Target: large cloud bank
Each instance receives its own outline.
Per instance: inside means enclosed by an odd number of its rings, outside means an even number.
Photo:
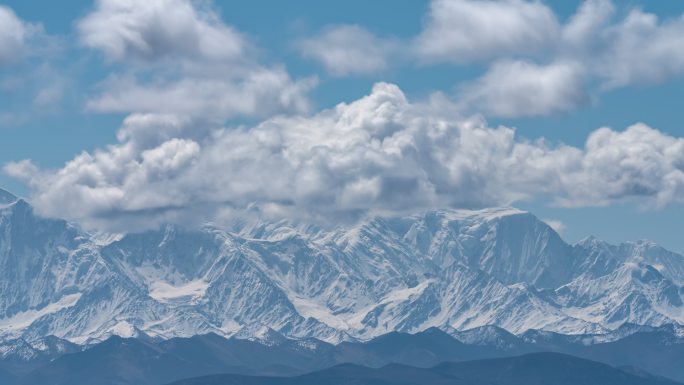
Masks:
[[[180,115],[134,114],[127,118],[118,135],[118,143],[92,153],[84,152],[58,170],[40,170],[29,161],[8,164],[5,171],[26,181],[34,191],[33,202],[42,214],[79,220],[87,225],[117,230],[155,227],[164,222],[188,223],[200,220],[221,220],[222,214],[256,205],[268,216],[304,216],[312,219],[337,221],[375,212],[404,212],[436,207],[474,207],[509,204],[525,199],[546,198],[561,206],[601,205],[630,200],[647,205],[663,205],[684,200],[684,139],[672,137],[640,123],[619,132],[603,127],[590,134],[584,148],[518,140],[513,129],[505,127],[489,127],[483,119],[454,117],[442,103],[412,103],[395,84],[377,83],[370,94],[358,100],[309,116],[272,117],[253,127],[222,128]]]

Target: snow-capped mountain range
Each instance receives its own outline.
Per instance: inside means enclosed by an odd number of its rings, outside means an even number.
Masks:
[[[332,343],[348,340],[365,340],[394,331],[414,333],[435,327],[451,333],[493,324],[519,336],[531,329],[570,334],[608,334],[626,324],[657,326],[684,323],[684,257],[647,241],[612,245],[591,237],[570,246],[551,228],[532,214],[510,208],[478,210],[438,210],[400,217],[374,217],[357,224],[329,230],[293,222],[244,222],[229,229],[208,225],[192,230],[169,226],[158,231],[118,235],[93,234],[63,220],[40,218],[28,203],[0,189],[0,341],[20,338],[29,341],[55,336],[80,345],[100,341],[112,335],[169,338],[211,333],[257,339],[314,337]]]

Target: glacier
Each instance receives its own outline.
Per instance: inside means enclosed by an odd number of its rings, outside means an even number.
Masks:
[[[530,213],[512,208],[492,208],[480,210],[431,210],[404,216],[373,216],[359,222],[330,229],[295,221],[236,221],[232,226],[205,225],[195,229],[171,225],[145,233],[109,234],[88,232],[67,221],[39,217],[27,201],[0,190],[0,341],[22,340],[39,346],[48,335],[79,345],[97,343],[115,335],[126,337],[144,336],[165,339],[211,333],[265,341],[276,336],[291,338],[315,338],[332,343],[370,339],[392,332],[418,333],[435,327],[452,334],[493,325],[518,336],[533,330],[575,335],[610,335],[625,325],[659,326],[684,324],[684,257],[645,240],[614,245],[592,237],[568,245],[551,227]]]

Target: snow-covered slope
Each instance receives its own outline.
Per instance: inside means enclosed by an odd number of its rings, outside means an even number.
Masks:
[[[1,189],[0,190],[0,205],[5,205],[10,204],[16,201],[17,197],[5,190]]]
[[[101,340],[115,334],[126,337],[142,335],[166,338],[209,333],[258,339],[276,335],[291,337],[314,337],[331,342],[371,338],[391,331],[418,332],[435,326],[451,333],[493,324],[517,335],[533,329],[570,334],[605,334],[627,322],[655,326],[671,323],[684,324],[684,257],[643,241],[614,246],[592,238],[568,246],[550,227],[529,213],[509,208],[479,210],[437,210],[404,217],[374,217],[350,227],[327,230],[301,223],[281,222],[246,222],[227,229],[210,226],[189,230],[170,226],[141,234],[89,234],[64,221],[39,218],[26,201],[7,198],[0,207],[0,341],[26,341],[30,345],[51,335],[79,344]]]

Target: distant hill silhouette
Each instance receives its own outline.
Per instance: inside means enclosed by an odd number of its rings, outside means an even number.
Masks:
[[[395,364],[376,369],[347,364],[296,377],[259,377],[239,375],[215,375],[177,381],[170,385],[349,385],[536,385],[673,385],[678,383],[643,373],[628,372],[600,363],[557,353],[534,353],[515,357],[441,364],[432,368],[419,368]]]

